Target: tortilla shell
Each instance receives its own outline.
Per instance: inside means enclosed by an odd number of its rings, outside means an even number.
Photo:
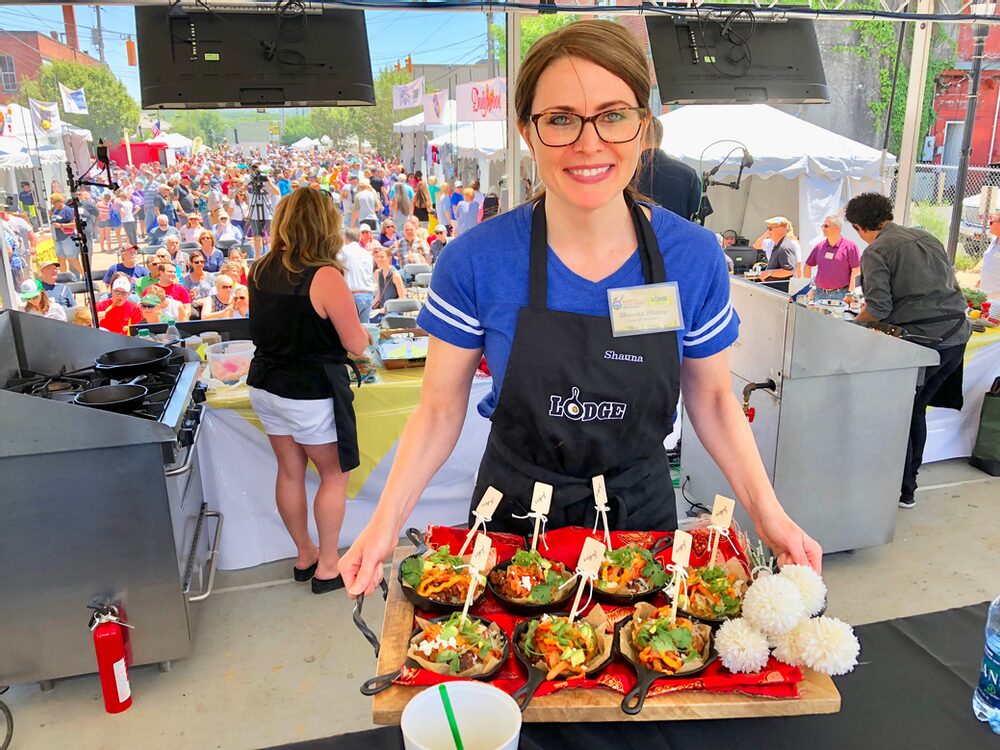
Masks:
[[[486,661],[479,663],[468,669],[456,673],[452,673],[448,664],[431,661],[421,652],[417,650],[416,646],[421,640],[423,634],[430,622],[416,616],[415,621],[420,632],[411,639],[406,656],[421,667],[435,673],[449,676],[467,678],[474,678],[488,673],[496,667],[500,659],[490,654]],[[498,649],[502,650],[504,635],[501,629],[496,624],[491,622],[488,626],[488,630]]]
[[[632,634],[635,628],[641,627],[642,623],[655,613],[657,608],[647,602],[641,602],[636,605],[632,621],[620,629],[619,646],[626,659],[635,664],[645,666],[641,660],[633,645]],[[706,644],[701,656],[684,663],[680,669],[672,673],[661,673],[665,675],[682,675],[700,668],[708,658],[711,646],[712,631],[709,626],[691,619],[694,629],[703,636]]]

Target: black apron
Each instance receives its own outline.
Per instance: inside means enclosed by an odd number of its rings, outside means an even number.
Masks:
[[[594,525],[596,513],[590,479],[599,474],[604,475],[609,501],[609,526],[621,530],[674,530],[677,524],[675,498],[663,441],[671,430],[680,390],[680,361],[677,331],[614,338],[609,317],[547,310],[548,245],[543,197],[533,210],[529,270],[529,306],[520,309],[511,351],[471,507],[475,508],[489,485],[505,494],[489,528],[526,535],[533,529],[533,520],[512,518],[529,512],[534,482],[541,481],[554,487],[548,522],[550,528]],[[626,198],[635,228],[645,284],[660,283],[666,280],[662,255],[650,223],[638,205]]]
[[[964,407],[964,356],[957,368],[942,384],[931,399],[929,406],[933,407],[960,410]],[[966,320],[965,312],[954,312],[932,317],[896,324],[905,329],[907,325],[938,323],[954,320],[956,324],[940,337],[941,342],[946,340],[960,329]],[[929,343],[921,345],[938,350],[942,348]]]

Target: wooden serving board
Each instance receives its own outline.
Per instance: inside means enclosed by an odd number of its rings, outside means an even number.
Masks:
[[[841,705],[840,694],[829,676],[803,669],[804,681],[799,685],[800,697],[793,699],[779,699],[739,694],[724,694],[693,690],[647,698],[641,713],[631,717],[620,710],[622,695],[607,689],[566,689],[550,695],[533,698],[523,715],[526,722],[599,722],[741,718],[838,713]],[[399,561],[413,552],[411,546],[396,551],[391,574],[381,637],[381,647],[376,674],[392,673],[405,661],[409,637],[413,628],[413,605],[404,597],[396,573]],[[403,710],[412,697],[425,688],[394,685],[373,697],[372,719],[375,724],[398,724]]]

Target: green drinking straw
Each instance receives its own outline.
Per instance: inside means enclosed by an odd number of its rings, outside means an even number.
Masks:
[[[445,684],[439,684],[439,692],[442,702],[449,724],[455,745],[457,750],[465,750],[459,731],[451,703],[446,688]]]

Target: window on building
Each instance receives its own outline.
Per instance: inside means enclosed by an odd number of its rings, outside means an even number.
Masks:
[[[9,55],[0,55],[0,88],[4,93],[17,92],[18,89],[16,79],[14,61],[13,57]]]

